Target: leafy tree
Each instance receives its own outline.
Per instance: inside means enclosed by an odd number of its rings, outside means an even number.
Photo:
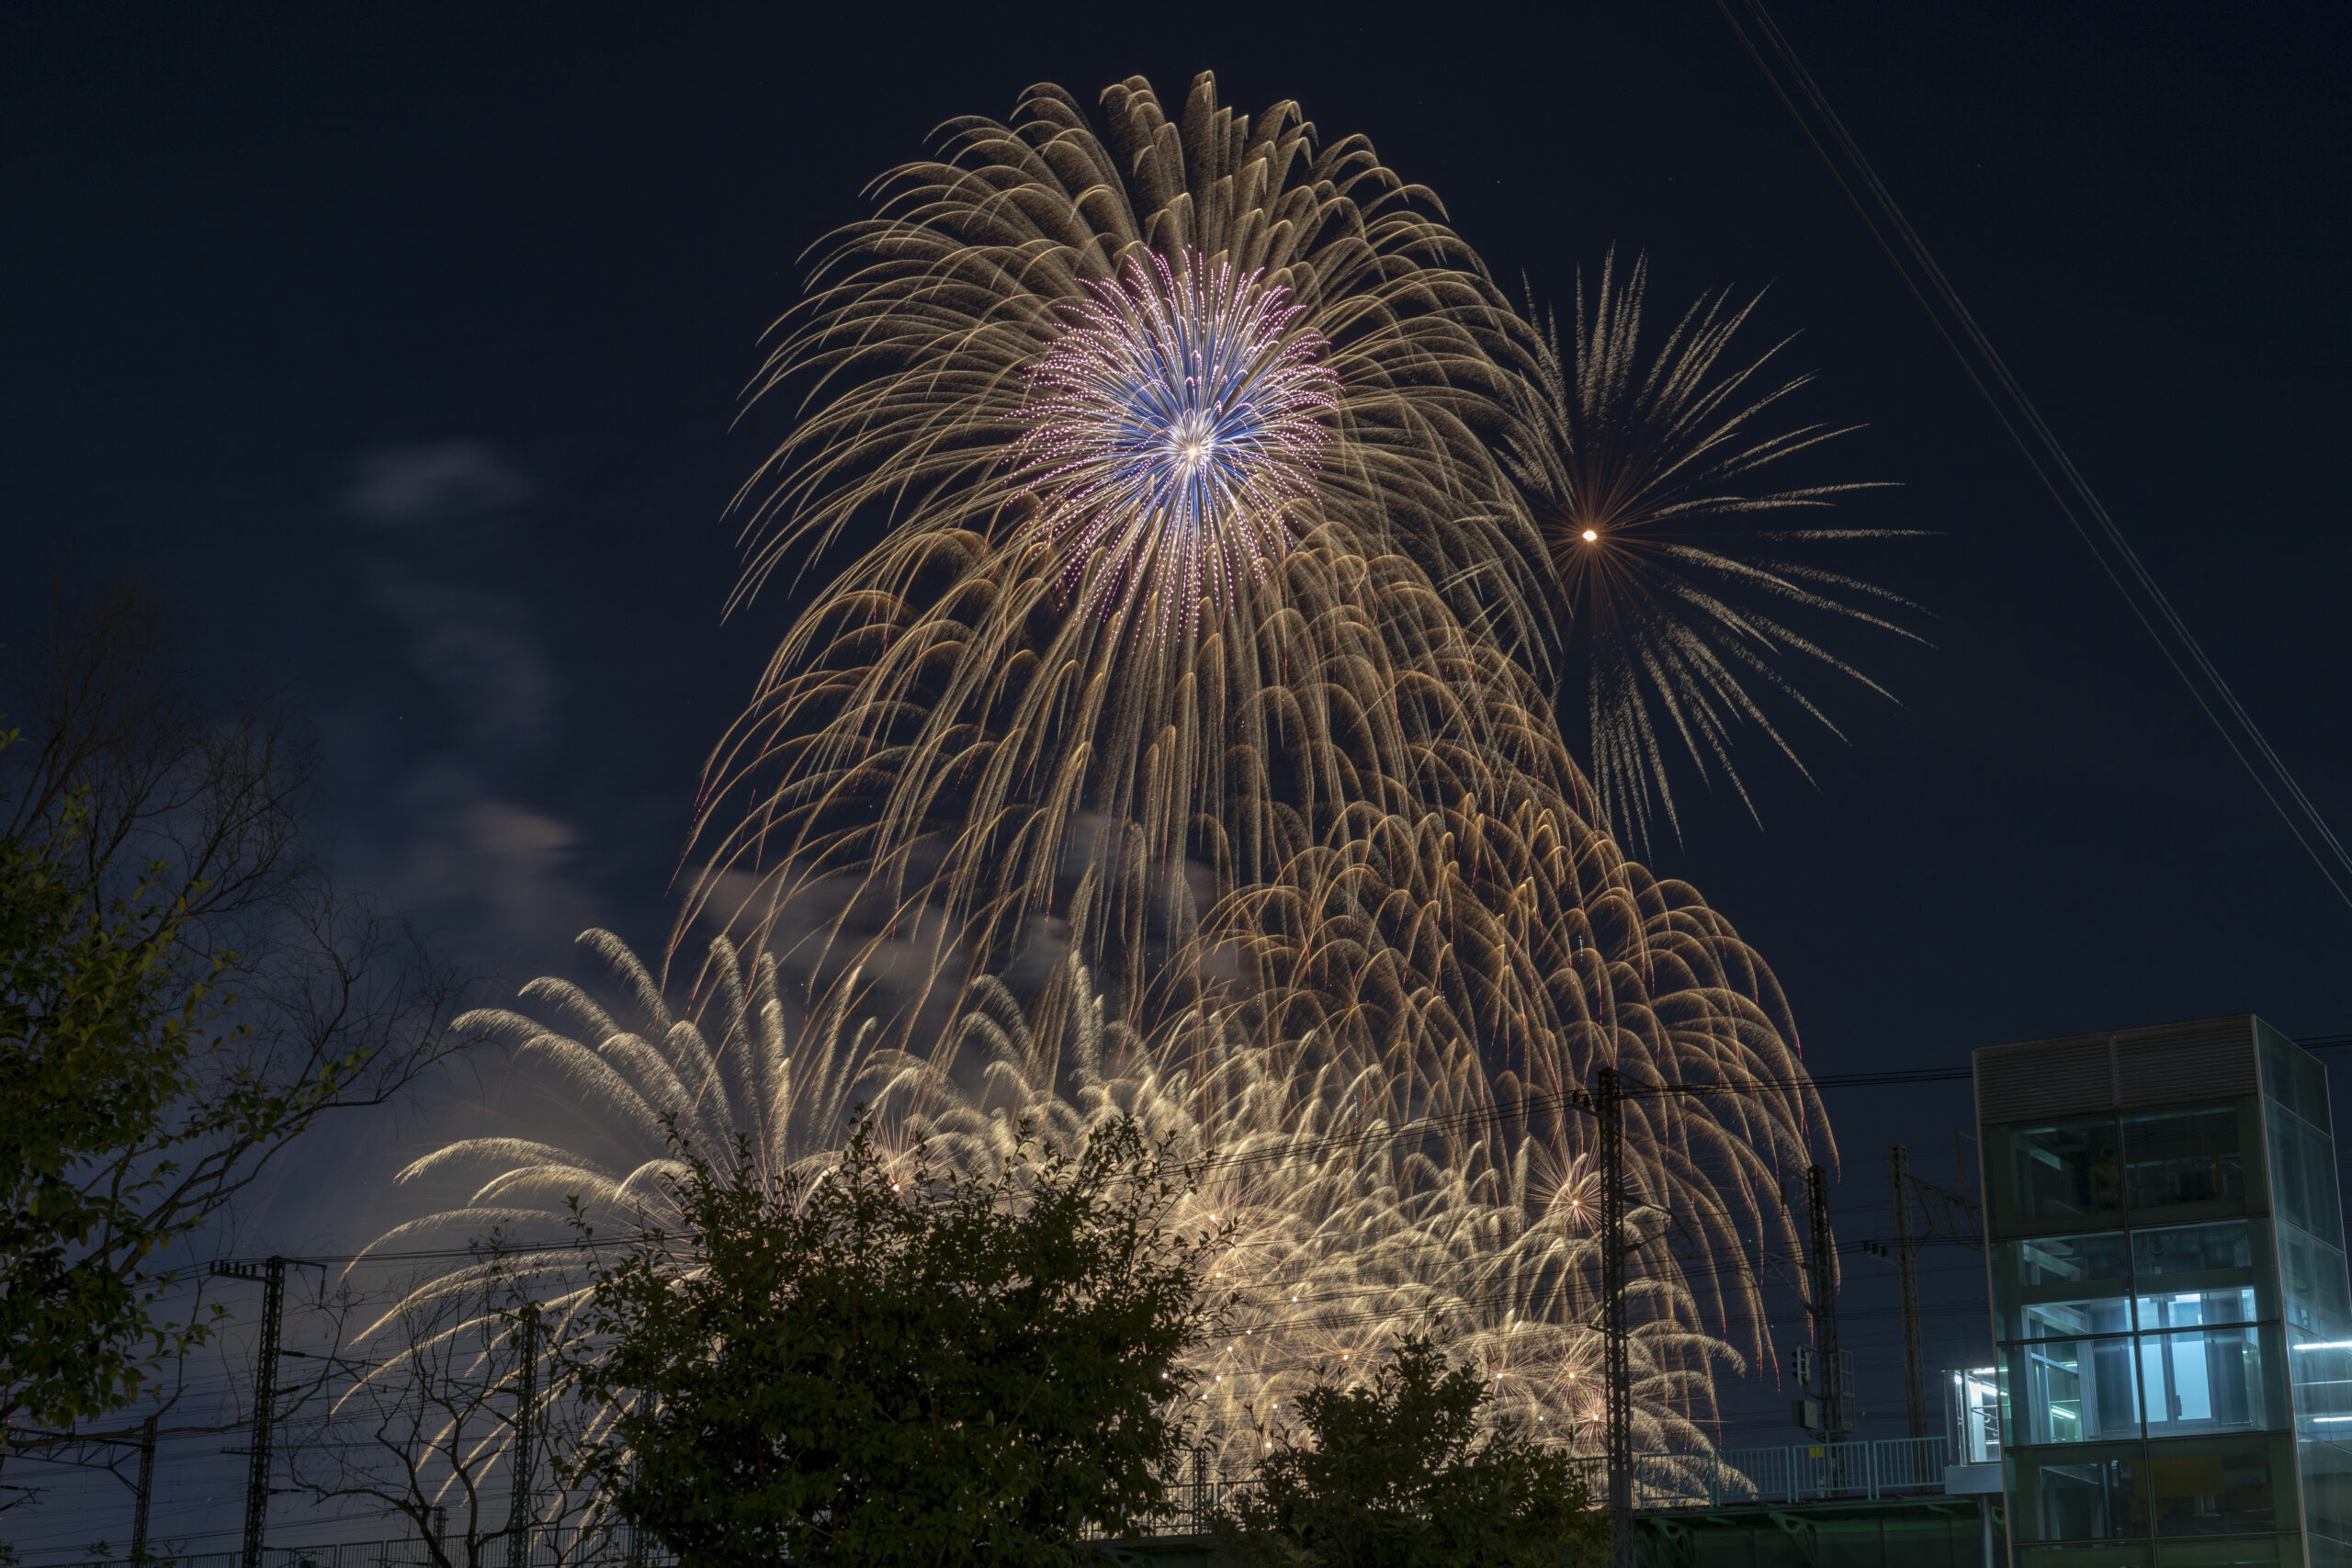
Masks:
[[[1574,1460],[1522,1433],[1479,1429],[1487,1386],[1468,1369],[1448,1370],[1445,1357],[1430,1337],[1402,1338],[1366,1386],[1317,1385],[1298,1400],[1298,1411],[1310,1440],[1294,1443],[1286,1431],[1268,1434],[1276,1448],[1233,1506],[1230,1543],[1246,1562],[1295,1568],[1428,1568],[1476,1562],[1483,1568],[1599,1561],[1607,1554],[1606,1512],[1594,1507]]]
[[[1101,1127],[1074,1154],[1038,1146],[1026,1136],[994,1175],[938,1172],[917,1153],[888,1158],[862,1124],[834,1169],[763,1178],[744,1151],[724,1174],[682,1143],[683,1176],[675,1184],[687,1235],[648,1235],[595,1273],[586,1338],[562,1351],[571,1386],[614,1410],[611,1437],[578,1467],[602,1483],[612,1509],[699,1564],[868,1564],[1062,1563],[1085,1526],[1143,1516],[1160,1505],[1184,1440],[1180,1414],[1189,1388],[1177,1360],[1213,1326],[1197,1285],[1215,1237],[1172,1235],[1165,1221],[1188,1179],[1128,1122]]]
[[[206,1336],[204,1320],[165,1313],[171,1254],[213,1221],[280,1148],[327,1112],[386,1101],[459,1043],[447,1024],[458,987],[396,923],[337,892],[300,842],[306,766],[288,724],[261,713],[209,719],[162,670],[153,610],[120,594],[52,638],[24,727],[0,732],[0,1414],[8,1444],[41,1440],[36,1427],[91,1420],[141,1396],[160,1362]]]

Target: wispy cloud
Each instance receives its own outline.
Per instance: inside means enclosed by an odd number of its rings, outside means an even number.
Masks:
[[[340,500],[343,512],[368,526],[397,529],[424,527],[502,513],[535,500],[540,489],[531,474],[479,440],[458,439],[381,448],[358,458]]]
[[[507,592],[430,580],[403,565],[379,560],[372,568],[371,597],[408,632],[410,660],[418,672],[438,686],[462,716],[469,746],[483,749],[534,750],[549,738],[560,685],[549,661],[531,628],[527,609]]]
[[[542,495],[543,485],[528,468],[487,442],[468,438],[381,448],[359,455],[334,502],[339,513],[355,523],[368,601],[399,630],[405,665],[431,688],[450,724],[390,775],[375,781],[385,886],[397,901],[492,967],[542,961],[597,919],[595,903],[578,874],[579,832],[569,821],[528,800],[529,766],[554,738],[564,687],[529,601],[508,585],[505,542],[514,523]],[[435,736],[430,722],[412,732]]]
[[[500,953],[561,952],[580,931],[596,922],[596,903],[573,874],[580,834],[567,821],[497,795],[481,776],[451,759],[435,759],[418,767],[404,783],[399,802],[404,833],[392,894],[403,908],[433,910],[441,923],[457,925]]]

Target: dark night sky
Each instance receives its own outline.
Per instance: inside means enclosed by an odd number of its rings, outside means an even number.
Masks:
[[[1239,107],[1292,96],[1328,133],[1365,131],[1394,168],[1433,187],[1495,269],[1555,299],[1611,244],[1651,253],[1661,305],[1719,284],[1771,285],[1758,335],[1803,330],[1794,362],[1824,373],[1803,412],[1869,424],[1836,456],[1840,475],[1902,480],[1850,515],[1937,533],[1859,563],[1932,610],[1924,649],[1865,635],[1849,648],[1901,701],[1829,690],[1849,743],[1810,737],[1813,784],[1751,750],[1762,829],[1725,796],[1690,793],[1689,838],[1655,856],[1726,911],[1779,970],[1817,1071],[1960,1063],[1975,1044],[2251,1009],[2297,1034],[2352,1029],[2345,953],[2352,925],[2032,481],[1706,0],[1606,6],[970,7],[952,17],[872,6],[473,12],[14,7],[0,38],[0,637],[22,643],[55,572],[78,590],[130,573],[168,596],[206,679],[279,682],[317,723],[330,757],[330,825],[345,865],[412,908],[475,966],[523,979],[591,920],[657,945],[697,767],[785,620],[781,597],[720,625],[734,560],[728,500],[786,415],[762,407],[730,428],[765,325],[792,300],[803,249],[859,209],[858,188],[953,113],[1004,114],[1039,79],[1084,92],[1139,72],[1173,97],[1204,67]],[[2352,827],[2340,586],[2352,561],[2342,500],[2346,13],[2342,6],[2018,4],[1942,7],[1787,0],[1779,19],[2052,422],[2324,812]],[[1838,1098],[1850,1225],[1868,1235],[1886,1137],[1909,1137],[1935,1176],[1969,1105],[1957,1085]],[[247,1242],[314,1247],[366,1228],[345,1189],[252,1216]],[[416,1116],[351,1146],[348,1179],[378,1187],[391,1149],[430,1137]],[[1872,1409],[1899,1407],[1883,1321],[1859,1329]]]

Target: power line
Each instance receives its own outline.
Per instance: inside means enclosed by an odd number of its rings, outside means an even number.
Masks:
[[[2206,716],[2339,898],[2352,908],[2352,856],[2194,635],[1996,350],[1759,0],[1740,0],[1754,27],[1814,118],[1810,120],[1732,10],[1731,0],[1715,0],[1721,12],[1908,289],[2050,495]],[[1910,259],[1910,267],[1895,250],[1898,242]]]
[[[1196,1166],[1204,1174],[1375,1143],[1453,1131],[1465,1132],[1486,1122],[1499,1127],[1530,1120],[1541,1111],[1590,1114],[1590,1097],[1581,1089],[1529,1091],[1521,1109],[1480,1108],[1317,1138],[1288,1140],[1270,1147],[1203,1158]],[[1752,1077],[1739,1082],[1663,1082],[1625,1086],[1620,1092],[1627,1100],[1654,1100],[1709,1095],[1899,1087],[1972,1079],[1971,1066],[1894,1069],[1809,1076]],[[503,1258],[633,1247],[638,1237],[612,1236],[572,1241],[436,1248],[395,1252],[369,1251],[287,1258],[290,1264],[347,1264]],[[2295,1043],[2311,1051],[2352,1049],[2352,1032],[2303,1037]]]

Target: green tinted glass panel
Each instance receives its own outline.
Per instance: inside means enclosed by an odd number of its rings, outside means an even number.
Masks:
[[[2254,1430],[2286,1424],[2273,1388],[2278,1380],[2276,1347],[2267,1357],[2264,1332],[2250,1326],[2142,1336],[2138,1342],[2143,1406],[2149,1437],[2236,1429]]]
[[[2323,1338],[2352,1337],[2352,1302],[2348,1302],[2345,1253],[2291,1225],[2281,1224],[2276,1227],[2285,1320]]]
[[[2151,1549],[2147,1543],[2081,1542],[2076,1544],[2021,1546],[2017,1559],[2020,1568],[2147,1568]],[[1973,1559],[1962,1568],[1974,1568]]]
[[[2030,1444],[2098,1442],[2140,1435],[2137,1381],[2132,1339],[2119,1338],[2045,1341],[2016,1346],[2004,1352],[2010,1365],[2009,1391],[2012,1412],[2023,1424],[2018,1440]]]
[[[2202,1108],[2132,1114],[2123,1118],[2124,1183],[2131,1208],[2143,1210],[2245,1200],[2245,1176],[2240,1112],[2233,1103]]]
[[[2297,1428],[2312,1438],[2352,1444],[2352,1339],[2322,1338],[2300,1328],[2288,1330],[2288,1375],[2294,1401]]]
[[[2298,1568],[2301,1559],[2299,1540],[2292,1535],[2215,1540],[2171,1540],[2157,1544],[2156,1568]]]
[[[2009,1477],[2016,1510],[2011,1522],[2014,1538],[2021,1542],[2081,1540],[2145,1536],[2149,1533],[2144,1459],[2141,1446],[2137,1443],[2052,1452],[2012,1450]]]
[[[2249,1285],[2184,1292],[2177,1292],[2141,1295],[2137,1299],[2137,1325],[2142,1331],[2168,1330],[2253,1322],[2262,1316],[2254,1287]]]
[[[2116,1231],[2085,1235],[2042,1237],[2003,1245],[2014,1257],[2018,1277],[2021,1284],[2085,1287],[2110,1280],[2120,1285],[2127,1279],[2130,1260],[2124,1232]],[[2109,1293],[2082,1289],[2077,1293]]]
[[[2002,1340],[2128,1330],[2131,1325],[2095,1303],[2111,1305],[2129,1301],[2129,1250],[2125,1234],[2119,1231],[2090,1235],[2052,1236],[1996,1243],[1992,1250],[1993,1286]]]
[[[2030,1339],[2067,1338],[2125,1332],[2132,1328],[2129,1297],[2117,1296],[2076,1301],[2029,1303],[2018,1309],[2019,1338]]]
[[[2334,1441],[2309,1439],[2298,1443],[2298,1465],[2302,1484],[2306,1529],[2315,1545],[2314,1560],[2320,1555],[2315,1544],[2324,1540],[2338,1543],[2338,1551],[2352,1540],[2352,1450]]]
[[[2326,1236],[2343,1234],[2333,1140],[2308,1122],[2274,1103],[2267,1107],[2274,1207],[2290,1222],[2316,1235]]]
[[[2251,1270],[2255,1262],[2253,1237],[2245,1221],[2226,1221],[2202,1224],[2138,1229],[2131,1235],[2134,1272],[2141,1277],[2214,1273],[2230,1270]]]
[[[2159,1537],[2257,1533],[2276,1529],[2282,1520],[2291,1529],[2295,1521],[2280,1506],[2293,1497],[2284,1439],[2260,1436],[2151,1444],[2148,1452],[2146,1498],[2156,1533]]]
[[[2001,1168],[2000,1221],[2039,1227],[2062,1221],[2117,1222],[2122,1203],[2122,1169],[2119,1133],[2114,1118],[2103,1116],[2010,1128],[2006,1134],[2007,1147]]]
[[[2261,1030],[2260,1063],[2263,1092],[2325,1134],[2333,1131],[2325,1069],[2316,1057],[2267,1027]]]

